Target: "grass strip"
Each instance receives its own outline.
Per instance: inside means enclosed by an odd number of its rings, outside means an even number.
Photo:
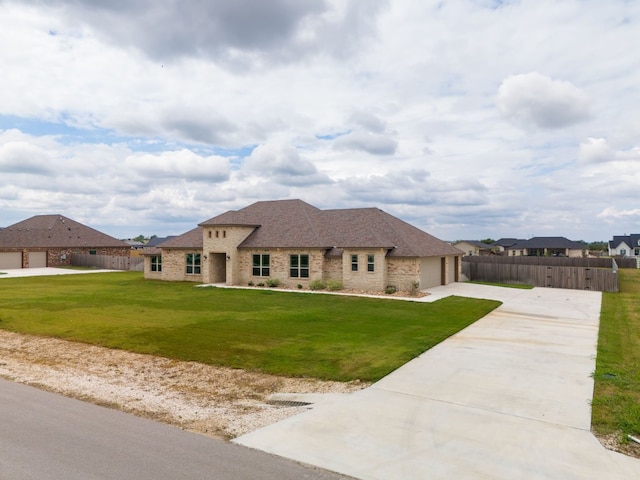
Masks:
[[[17,332],[54,337],[165,357],[290,376],[301,376],[343,381],[355,380],[375,381],[488,313],[500,304],[496,301],[451,297],[432,303],[262,290],[199,288],[188,282],[165,282],[145,280],[140,272],[114,272],[109,273],[4,279],[0,284],[0,328]]]
[[[603,293],[600,323],[594,394],[592,406],[592,426],[595,431],[604,435],[620,431],[624,439],[629,435],[640,436],[640,270],[628,269],[619,269],[619,293]]]

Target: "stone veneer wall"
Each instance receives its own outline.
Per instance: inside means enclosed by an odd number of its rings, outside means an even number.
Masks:
[[[164,262],[164,256],[159,254],[154,256],[162,256],[162,271],[158,272],[154,271],[151,271],[151,259],[152,255],[144,255],[144,278],[147,279],[163,280]]]
[[[267,278],[278,279],[284,287],[291,288],[295,288],[300,284],[304,288],[308,288],[310,281],[323,279],[323,274],[325,261],[324,250],[318,249],[249,249],[239,251],[239,285],[246,285],[250,282],[257,283],[264,282]],[[290,254],[305,254],[309,255],[309,261],[310,271],[309,278],[290,277]],[[252,256],[255,254],[270,254],[270,273],[269,277],[265,277],[253,276],[252,269],[253,271]]]
[[[343,268],[342,264],[343,258],[340,256],[325,256],[324,264],[324,268],[322,278],[326,281],[336,281],[343,282]]]
[[[410,291],[413,283],[416,282],[420,282],[420,258],[401,258],[387,257],[388,275],[388,284],[395,287],[399,290],[406,291]]]
[[[350,289],[377,291],[383,291],[388,285],[388,278],[386,260],[386,250],[382,249],[350,249],[344,248],[342,260],[343,284],[345,288]],[[369,273],[368,269],[367,256],[371,254],[374,255],[374,271]],[[358,255],[358,271],[352,271],[352,264],[351,259],[352,255]]]
[[[202,254],[201,250],[191,249],[162,249],[162,266],[161,279],[168,281],[183,281],[202,282],[203,276],[202,274],[186,274],[186,255],[189,253],[197,253]],[[201,262],[204,262],[204,260],[201,255]],[[146,259],[145,261],[145,272],[146,270]],[[202,271],[203,265],[201,265],[201,273]]]
[[[212,226],[203,228],[203,251],[204,255],[219,254],[223,253],[229,259],[226,263],[226,283],[229,285],[236,285],[245,284],[243,274],[243,268],[241,265],[242,254],[238,251],[237,247],[243,241],[254,231],[254,227],[240,226]],[[203,279],[207,282],[213,282],[218,280],[213,272],[209,272],[210,267],[215,267],[214,262],[203,261]]]

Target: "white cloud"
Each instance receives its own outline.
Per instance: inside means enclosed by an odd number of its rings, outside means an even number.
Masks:
[[[37,146],[24,142],[8,142],[0,146],[0,171],[6,174],[14,174],[19,173],[28,174],[45,175],[51,172],[52,166],[50,157],[48,152]]]
[[[141,2],[0,0],[0,61],[3,66],[0,113],[0,225],[54,210],[118,235],[179,233],[218,213],[264,199],[300,197],[324,209],[374,205],[445,238],[524,236],[542,232],[579,239],[607,240],[615,223],[636,217],[598,217],[598,213],[632,211],[638,185],[640,74],[628,46],[637,44],[640,3],[617,0],[598,2],[540,0],[519,2],[408,0],[317,0]]]
[[[525,128],[537,127],[545,129],[563,128],[589,119],[590,115],[590,101],[586,94],[569,82],[565,81],[553,80],[546,76],[533,72],[533,73],[514,75],[503,80],[498,92],[498,106],[502,114],[515,123]]]
[[[269,179],[272,183],[288,186],[310,186],[330,183],[329,177],[318,171],[314,164],[300,157],[298,150],[287,144],[269,144],[256,147],[250,156],[245,160],[242,171],[242,175],[248,177],[256,177],[263,180]]]
[[[640,209],[638,208],[624,209],[620,210],[616,208],[610,207],[603,210],[603,211],[598,214],[598,218],[601,218],[607,220],[622,220],[629,219],[637,221],[640,220]]]
[[[216,156],[202,157],[185,148],[179,151],[163,152],[159,155],[147,154],[135,154],[128,157],[125,162],[128,171],[150,179],[163,178],[172,180],[178,178],[193,181],[198,181],[214,183],[226,181],[229,177],[230,168],[228,159]]]
[[[640,162],[640,146],[635,146],[627,150],[617,150],[611,147],[606,138],[589,138],[580,144],[579,149],[579,159],[586,164],[600,164],[618,161],[631,161]]]

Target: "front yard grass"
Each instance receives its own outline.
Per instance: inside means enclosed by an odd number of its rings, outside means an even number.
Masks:
[[[341,381],[375,381],[488,313],[500,304],[496,301],[451,297],[433,303],[263,290],[196,288],[193,283],[149,281],[137,272],[106,273],[6,279],[0,282],[0,328],[16,332],[53,337],[178,359],[289,376],[302,376]]]
[[[616,432],[622,433],[624,441],[627,435],[640,436],[640,270],[632,269],[619,269],[619,293],[603,293],[602,309],[601,311],[594,395],[592,406],[592,427],[596,432],[604,435]]]

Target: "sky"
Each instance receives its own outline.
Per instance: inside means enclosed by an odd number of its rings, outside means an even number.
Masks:
[[[573,240],[600,241],[640,230],[640,0],[303,0],[110,0],[0,0],[0,227],[40,214],[61,214],[118,238],[181,234],[213,216],[263,200],[299,198],[321,209],[377,207],[445,240],[546,236],[564,236]]]

